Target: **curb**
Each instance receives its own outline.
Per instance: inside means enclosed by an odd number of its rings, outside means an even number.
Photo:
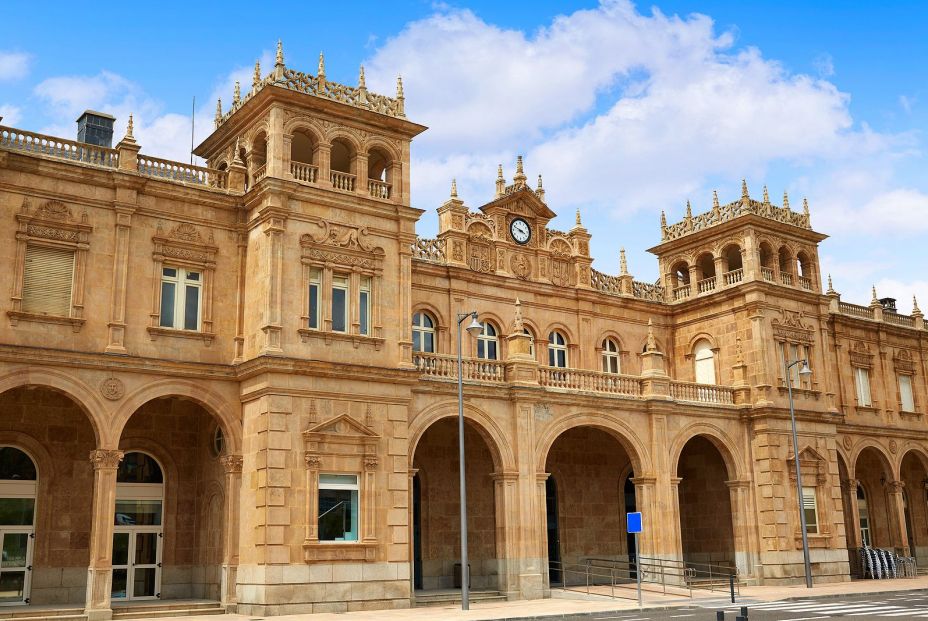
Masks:
[[[808,599],[835,599],[852,595],[856,597],[871,594],[878,594],[885,595],[891,593],[905,593],[928,592],[928,588],[921,587],[909,589],[894,589],[890,591],[865,591],[856,593],[828,594],[813,595],[804,597],[798,596],[785,598],[779,601],[796,601]]]

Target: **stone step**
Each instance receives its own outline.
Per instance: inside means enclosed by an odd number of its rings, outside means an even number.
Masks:
[[[31,610],[25,609],[12,614],[5,611],[0,615],[0,619],[9,619],[17,621],[46,621],[50,620],[57,621],[86,621],[87,617],[81,612],[75,613],[73,610],[66,613],[61,611],[51,610]]]
[[[226,614],[224,608],[214,605],[213,607],[181,608],[166,608],[162,609],[154,607],[139,608],[133,607],[128,607],[118,610],[114,608],[113,613],[113,620],[119,620],[193,616],[216,615]]]
[[[415,607],[433,607],[460,604],[461,600],[461,592],[435,593],[424,592],[415,594]],[[469,593],[469,601],[473,603],[482,603],[500,601],[505,601],[508,599],[498,591],[478,591]]]

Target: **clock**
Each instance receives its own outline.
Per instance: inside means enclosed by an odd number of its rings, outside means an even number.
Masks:
[[[515,242],[521,245],[527,244],[531,238],[531,229],[528,223],[523,218],[514,218],[510,224],[510,232],[512,237]]]

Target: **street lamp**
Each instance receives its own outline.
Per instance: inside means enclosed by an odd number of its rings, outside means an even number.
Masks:
[[[807,530],[807,525],[803,505],[802,482],[800,466],[799,453],[792,389],[792,384],[790,376],[790,368],[802,364],[798,373],[801,378],[808,378],[812,373],[805,358],[785,364],[785,376],[788,389],[790,418],[791,420],[794,455],[794,462],[797,484],[797,495],[802,537],[805,578],[807,588],[813,588]]]
[[[462,324],[468,318],[472,319],[466,329],[470,335],[476,336],[482,332],[483,326],[478,320],[478,314],[475,310],[468,313],[458,313],[457,317],[458,333],[457,343],[458,347],[457,366],[458,390],[459,461],[460,491],[461,552],[461,570],[462,610],[469,610],[469,577],[467,547],[467,520],[465,468],[464,419],[463,398],[462,347]]]

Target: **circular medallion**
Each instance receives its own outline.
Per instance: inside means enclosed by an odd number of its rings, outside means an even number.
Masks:
[[[850,436],[845,435],[843,438],[843,444],[846,449],[850,449],[852,445],[852,441],[850,437]]]
[[[898,446],[896,441],[894,440],[890,440],[889,447],[889,449],[892,454],[896,454],[898,450]]]
[[[125,392],[124,384],[117,378],[111,377],[102,381],[99,388],[102,395],[109,400],[118,400],[122,398]]]

